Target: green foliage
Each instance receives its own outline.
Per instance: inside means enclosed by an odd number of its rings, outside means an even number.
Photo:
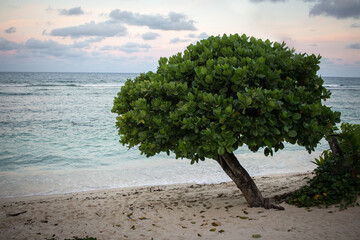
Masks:
[[[339,159],[339,163],[336,169],[338,173],[349,173],[354,178],[356,174],[360,174],[360,169],[359,165],[360,157],[360,124],[343,123],[341,126],[342,133],[338,134],[332,134],[328,137],[335,137],[338,139],[340,147],[342,151],[341,156],[334,156]]]
[[[120,143],[129,147],[139,146],[140,153],[151,156],[161,152],[174,152],[177,158],[190,158],[192,163],[209,158],[215,159],[226,152],[230,153],[244,145],[256,153],[262,147],[266,156],[284,148],[284,141],[304,146],[309,152],[313,151],[324,134],[328,133],[334,124],[339,121],[340,114],[323,105],[322,101],[330,97],[330,92],[323,87],[323,80],[315,74],[319,68],[320,56],[301,54],[297,54],[283,43],[265,41],[244,35],[235,34],[212,37],[188,46],[184,52],[167,58],[160,58],[157,71],[144,73],[134,79],[128,79],[115,99],[112,111],[118,115],[116,124],[120,138]]]
[[[336,156],[329,150],[324,151],[320,157],[314,161],[317,165],[317,167],[314,171],[315,176],[309,180],[307,185],[299,190],[290,198],[289,203],[302,207],[306,207],[324,205],[328,206],[332,204],[341,203],[343,207],[354,204],[360,191],[360,168],[359,164],[360,152],[360,124],[355,124],[343,123],[341,126],[342,134],[333,134],[330,136],[336,136],[340,139],[339,143],[342,151],[342,156]]]

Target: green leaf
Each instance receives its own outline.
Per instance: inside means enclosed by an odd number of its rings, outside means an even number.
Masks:
[[[246,100],[245,104],[248,106],[251,105],[252,101],[253,100],[249,97],[247,97]]]
[[[297,136],[297,132],[295,130],[291,130],[288,132],[288,136],[293,138]]]
[[[224,155],[225,154],[225,150],[224,147],[219,147],[217,152],[219,156],[220,155]]]
[[[300,113],[297,113],[293,114],[292,118],[295,120],[299,120],[301,118],[301,114]]]
[[[190,92],[187,94],[187,100],[191,101],[195,99],[194,95]]]
[[[213,81],[213,79],[211,75],[207,75],[205,79],[205,81],[206,83],[211,84]]]
[[[225,111],[227,114],[231,114],[232,112],[232,106],[230,105],[226,107]]]

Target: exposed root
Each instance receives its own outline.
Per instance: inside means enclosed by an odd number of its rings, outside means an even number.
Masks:
[[[285,210],[285,208],[277,204],[274,198],[264,198],[264,206],[262,206],[266,209],[270,209]]]

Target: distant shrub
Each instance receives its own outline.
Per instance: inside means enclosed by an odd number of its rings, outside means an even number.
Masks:
[[[327,139],[334,138],[338,139],[339,153],[335,154],[329,150],[323,152],[319,159],[315,159],[314,163],[318,166],[313,172],[315,176],[308,181],[308,185],[305,186],[292,195],[288,202],[289,203],[301,207],[319,206],[323,205],[327,206],[340,203],[342,208],[345,208],[350,205],[354,205],[360,192],[360,169],[359,165],[360,153],[360,124],[355,124],[343,123],[341,126],[342,133],[329,135]]]

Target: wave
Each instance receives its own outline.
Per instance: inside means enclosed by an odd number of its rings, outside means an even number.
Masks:
[[[326,84],[322,86],[326,87],[325,88],[329,89],[333,89],[350,90],[358,90],[360,89],[360,85],[351,85],[335,84]]]
[[[12,85],[8,84],[2,85],[0,83],[0,87],[7,88],[27,88],[48,87],[52,88],[53,87],[57,88],[58,87],[91,87],[95,88],[98,87],[102,88],[113,87],[120,87],[124,85],[124,83],[107,83],[109,84],[104,83],[96,84],[97,83],[89,84],[64,84],[52,83],[50,84],[16,84]]]
[[[82,87],[81,85],[75,84],[28,84],[23,87]]]
[[[327,87],[339,87],[344,85],[341,84],[325,84],[322,86]]]
[[[0,97],[1,95],[4,96],[28,96],[33,95],[33,93],[29,93],[13,92],[0,92]]]

